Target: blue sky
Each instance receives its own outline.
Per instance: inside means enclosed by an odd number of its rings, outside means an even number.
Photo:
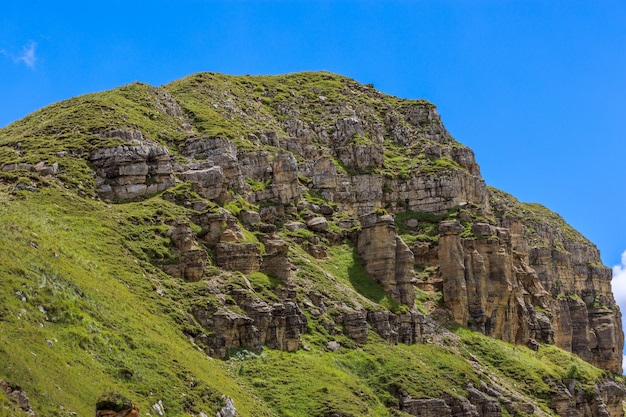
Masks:
[[[407,98],[426,98],[436,104],[448,130],[461,142],[473,148],[486,182],[513,194],[523,201],[542,203],[558,213],[600,247],[604,263],[616,269],[616,293],[626,307],[626,220],[625,161],[626,151],[626,3],[622,0],[584,1],[533,0],[365,1],[203,1],[199,0],[159,1],[58,2],[5,0],[0,7],[0,126],[6,125],[47,104],[81,94],[111,88],[137,80],[158,86],[195,72],[214,71],[232,74],[276,74],[306,70],[327,70],[370,83],[383,92]]]

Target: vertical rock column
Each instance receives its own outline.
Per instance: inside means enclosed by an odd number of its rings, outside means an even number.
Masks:
[[[392,216],[388,215],[377,215],[373,213],[360,217],[362,229],[357,241],[357,250],[362,259],[366,270],[371,277],[381,284],[394,300],[412,307],[415,299],[415,291],[414,287],[415,277],[413,269],[413,254],[408,247],[397,234]]]
[[[440,236],[438,254],[440,265],[440,272],[443,279],[443,298],[453,317],[455,323],[465,326],[468,322],[468,302],[467,287],[465,277],[464,252],[461,240],[460,233],[464,231],[463,226],[457,221],[442,221],[439,227]]]

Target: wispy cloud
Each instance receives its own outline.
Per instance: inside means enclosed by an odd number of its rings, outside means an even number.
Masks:
[[[21,55],[17,58],[19,62],[22,62],[30,68],[34,68],[35,64],[37,60],[36,51],[37,44],[33,41],[31,41],[26,45],[24,47]]]
[[[32,69],[34,69],[37,61],[37,57],[36,53],[37,43],[33,41],[29,41],[26,45],[23,46],[21,53],[16,54],[6,50],[7,49],[0,49],[0,54],[1,54],[7,57],[17,64],[23,64]]]
[[[624,251],[621,256],[621,264],[613,266],[613,272],[612,287],[615,299],[620,308],[623,312],[626,311],[626,251]]]

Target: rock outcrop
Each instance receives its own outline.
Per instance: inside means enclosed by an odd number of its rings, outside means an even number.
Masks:
[[[92,151],[90,161],[95,169],[99,196],[109,200],[131,200],[168,189],[178,181],[188,182],[200,198],[222,205],[240,197],[259,206],[258,211],[243,210],[239,220],[224,209],[192,215],[190,220],[202,228],[202,234],[191,238],[203,245],[179,248],[173,235],[176,261],[162,267],[171,274],[193,282],[202,278],[210,257],[220,269],[248,273],[262,271],[288,282],[291,268],[286,244],[272,231],[261,243],[246,240],[241,227],[258,234],[258,223],[275,226],[304,224],[315,236],[301,242],[304,248],[318,260],[329,256],[324,242],[342,238],[334,228],[335,213],[342,213],[341,225],[361,227],[354,241],[366,270],[397,302],[414,307],[416,285],[430,291],[442,290],[443,302],[455,322],[509,342],[525,344],[532,340],[542,343],[554,343],[599,366],[615,372],[621,372],[622,322],[610,290],[610,270],[600,264],[597,249],[565,224],[542,219],[540,214],[518,208],[524,206],[486,188],[472,150],[457,143],[446,131],[434,107],[426,102],[408,103],[400,108],[388,107],[384,117],[370,105],[336,107],[332,117],[305,119],[295,102],[282,107],[281,123],[273,124],[267,119],[243,140],[233,140],[224,135],[201,135],[190,125],[188,137],[177,145],[181,156],[175,160],[168,147],[146,138],[139,129],[108,129],[101,136],[124,144]],[[432,242],[406,244],[394,222],[394,216],[405,213],[421,213],[438,217],[433,224],[439,231],[429,235]],[[166,96],[159,103],[164,110],[180,120],[184,112],[173,95]],[[424,264],[439,269],[424,282],[418,283],[413,268]],[[425,233],[416,219],[405,231],[407,235]],[[323,204],[302,204],[303,196],[322,198]],[[237,113],[241,118],[246,112],[231,108],[226,119]]]
[[[188,281],[193,282],[199,281],[202,278],[207,266],[208,258],[207,251],[199,247],[195,241],[195,237],[189,225],[183,221],[179,221],[170,228],[167,234],[170,238],[174,249],[175,257],[174,262],[168,264],[162,265],[162,269],[171,275],[182,278]]]
[[[302,348],[339,357],[347,347],[362,347],[363,362],[371,361],[372,368],[383,367],[384,359],[366,350],[373,345],[433,344],[468,361],[473,383],[455,381],[424,399],[389,380],[358,394],[360,401],[383,404],[403,415],[485,417],[547,413],[546,406],[559,415],[590,417],[623,416],[624,386],[603,377],[621,373],[624,342],[620,313],[611,290],[611,270],[601,264],[598,249],[553,213],[539,205],[521,203],[505,193],[486,187],[472,150],[457,142],[446,130],[434,106],[426,101],[397,99],[338,76],[322,74],[311,84],[296,75],[282,77],[270,86],[254,77],[210,84],[213,75],[198,75],[151,91],[147,125],[108,118],[80,133],[81,148],[48,155],[28,155],[12,137],[0,154],[16,158],[0,165],[12,192],[37,191],[47,184],[76,185],[79,194],[110,202],[139,204],[160,193],[166,206],[154,211],[158,227],[151,229],[160,248],[150,261],[161,270],[148,271],[150,265],[140,264],[154,282],[170,280],[157,291],[164,301],[170,295],[178,310],[170,315],[194,347],[215,358],[253,359],[266,348],[292,352]],[[456,324],[504,341],[529,347],[539,356],[547,343],[556,345],[609,372],[587,378],[584,388],[574,375],[538,379],[546,384],[539,402],[526,390],[498,382],[520,375],[494,376],[475,359],[460,335],[446,330],[447,324]],[[139,415],[136,407],[127,399],[109,396],[98,401],[97,416],[119,417]],[[210,399],[219,417],[233,416],[236,412],[230,397]],[[27,412],[25,395],[18,387],[3,385],[4,390]],[[67,181],[72,165],[67,158],[80,158],[77,182]],[[156,415],[166,415],[162,401],[150,402]],[[250,385],[262,389],[268,384],[255,376]],[[319,415],[338,416],[340,411],[319,409]],[[367,398],[377,389],[385,391],[378,400]],[[453,369],[443,362],[438,371]],[[412,354],[420,349],[402,347]]]
[[[240,349],[260,353],[264,346],[287,351],[296,351],[301,345],[300,335],[306,331],[307,319],[294,301],[270,304],[257,297],[245,297],[239,301],[239,306],[245,314],[238,313],[227,308],[214,308],[210,310],[205,308],[196,308],[193,313],[197,321],[211,333],[204,336],[202,341],[208,346],[208,355],[219,358],[224,358]]]
[[[29,399],[26,393],[19,386],[0,380],[0,387],[15,404],[30,417],[35,417],[36,415],[30,404]]]
[[[535,414],[537,410],[535,406],[524,399],[499,387],[482,383],[480,387],[475,387],[470,383],[466,388],[468,397],[460,396],[453,396],[446,394],[439,398],[416,399],[409,397],[403,398],[400,407],[402,411],[410,415],[421,416],[500,417],[504,415],[527,414]],[[582,390],[576,388],[576,383],[572,380],[567,387],[562,381],[552,381],[552,388],[555,393],[551,396],[550,407],[557,415],[564,416],[594,417],[615,416],[623,414],[621,400],[625,394],[623,386],[610,381],[604,381],[596,384],[593,395],[589,395]]]
[[[410,103],[400,108],[388,107],[384,117],[368,105],[337,107],[331,117],[306,119],[295,101],[281,109],[283,120],[268,131],[269,122],[247,137],[249,145],[220,136],[190,134],[179,146],[181,156],[175,164],[167,147],[146,139],[138,129],[107,130],[102,137],[119,139],[127,144],[93,151],[90,159],[96,170],[99,195],[107,199],[133,199],[169,188],[177,181],[187,181],[202,198],[222,204],[240,195],[252,204],[262,205],[255,220],[240,219],[250,230],[255,222],[275,225],[304,220],[307,228],[316,235],[302,246],[318,259],[329,255],[321,239],[328,239],[334,212],[340,212],[349,223],[361,226],[355,243],[366,270],[397,302],[413,307],[417,281],[413,266],[426,264],[440,269],[421,287],[435,291],[440,287],[445,305],[455,322],[512,343],[554,343],[601,367],[620,373],[622,340],[621,319],[610,290],[611,270],[601,265],[597,249],[562,222],[556,223],[518,209],[521,205],[486,187],[471,150],[457,143],[445,129],[433,105],[424,102]],[[211,245],[218,268],[249,273],[262,270],[288,281],[290,272],[286,247],[266,237],[267,254],[259,244],[244,240],[237,220],[225,212],[194,215],[193,221],[205,230],[198,240]],[[429,245],[406,245],[394,223],[394,216],[403,213],[425,213],[438,216],[439,232],[430,235],[438,241]],[[164,269],[191,282],[200,278],[207,260],[202,251],[178,248],[180,262]],[[329,210],[295,211],[304,195],[313,193],[324,199]],[[173,95],[160,106],[181,118]],[[226,119],[237,113],[242,118],[245,112],[233,109],[232,104]],[[408,234],[424,231],[416,223]],[[390,215],[377,215],[383,207]]]
[[[113,393],[108,393],[100,396],[96,403],[96,417],[139,417],[140,413],[138,407],[134,405],[132,401],[122,395]]]
[[[406,305],[413,306],[415,298],[415,291],[414,287],[415,277],[413,270],[414,256],[408,247],[397,234],[392,216],[386,215],[378,215],[374,213],[360,218],[362,229],[357,242],[357,249],[370,276],[380,283],[395,300]]]
[[[145,140],[141,132],[137,130],[113,130],[105,133],[102,137],[111,138],[120,138],[129,144],[95,150],[91,155],[90,160],[96,170],[96,183],[99,195],[103,198],[109,200],[130,200],[163,191],[173,185],[174,181],[171,157],[168,148]]]

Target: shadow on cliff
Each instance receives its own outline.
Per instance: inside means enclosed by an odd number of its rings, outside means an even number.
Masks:
[[[395,312],[400,308],[400,304],[395,300],[386,292],[381,284],[374,280],[366,271],[360,256],[354,247],[352,252],[351,261],[352,261],[348,269],[348,276],[350,283],[356,292],[370,300],[383,306]]]

